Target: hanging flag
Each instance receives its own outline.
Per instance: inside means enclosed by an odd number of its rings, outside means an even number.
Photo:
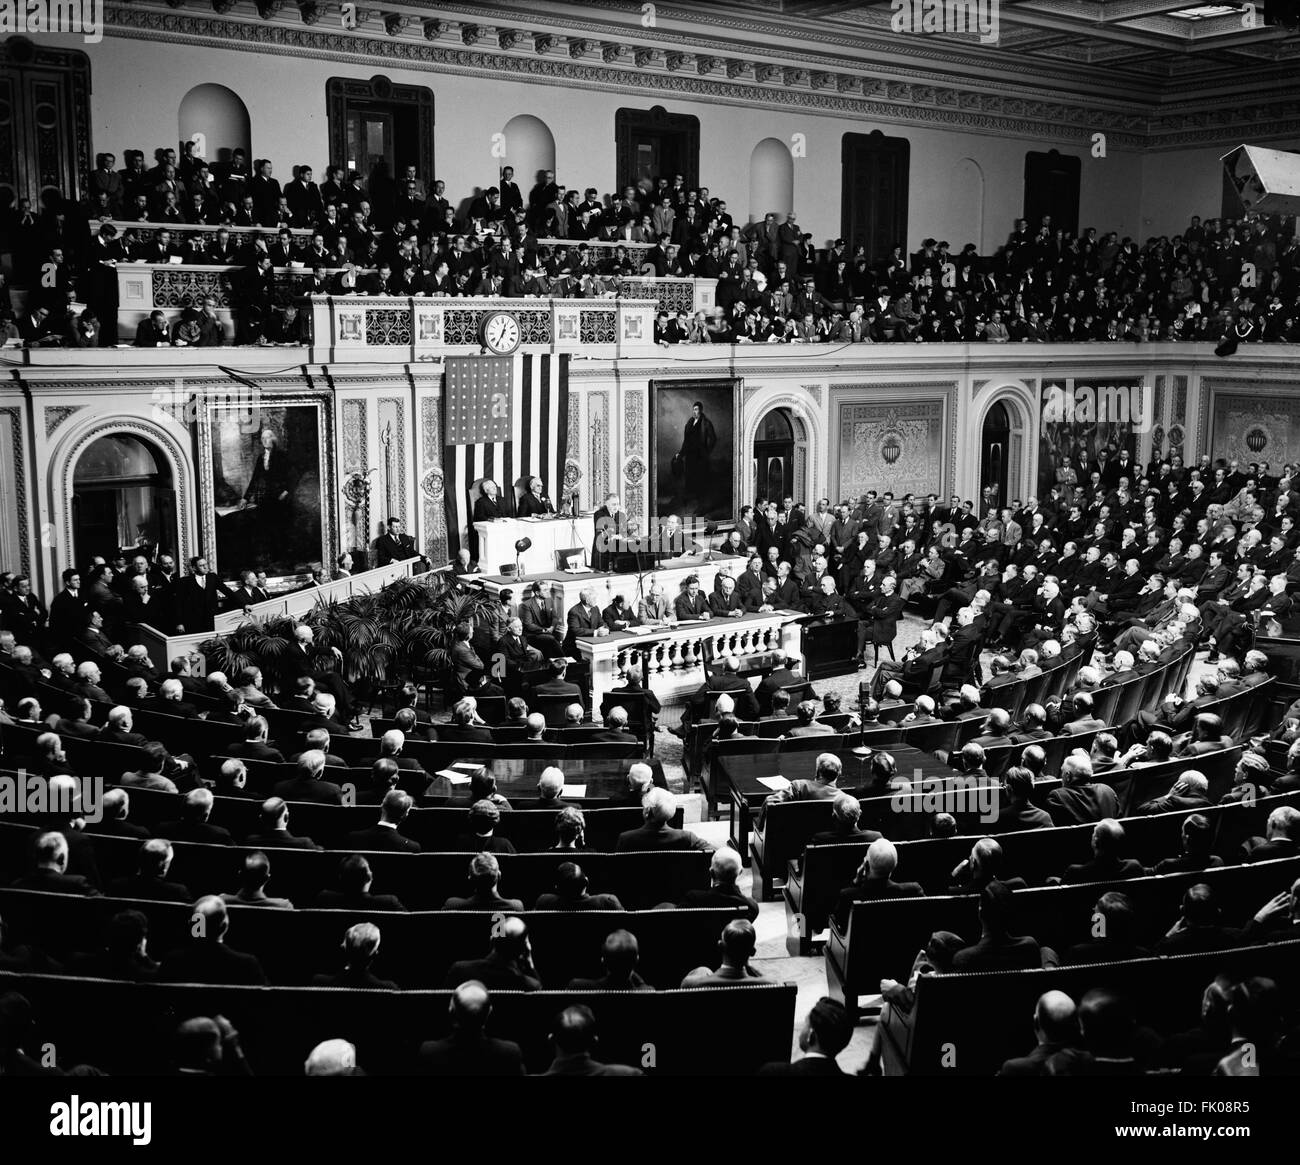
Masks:
[[[559,507],[567,441],[568,411],[568,354],[540,355],[518,353],[508,357],[447,357],[445,364],[444,409],[444,465],[449,554],[453,556],[461,546],[471,546],[472,506],[471,490],[485,478],[497,483],[504,513],[514,515],[517,481],[534,475],[543,479],[545,491]]]

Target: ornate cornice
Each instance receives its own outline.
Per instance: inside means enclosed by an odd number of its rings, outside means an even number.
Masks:
[[[1185,107],[1150,116],[1134,105],[1106,107],[1105,102],[1018,96],[938,81],[865,75],[860,71],[779,65],[699,52],[681,52],[538,32],[526,33],[517,41],[501,30],[493,37],[479,24],[463,24],[455,35],[428,40],[429,26],[410,21],[394,35],[369,30],[223,18],[196,9],[178,13],[114,3],[106,9],[106,25],[118,34],[139,39],[183,43],[208,42],[214,46],[375,66],[379,63],[432,72],[578,88],[707,99],[710,103],[826,113],[887,124],[926,125],[1066,143],[1086,143],[1094,133],[1106,133],[1110,148],[1170,147],[1234,140],[1244,132],[1257,141],[1300,134],[1300,101],[1293,99],[1212,109]],[[566,38],[569,51],[550,51]]]

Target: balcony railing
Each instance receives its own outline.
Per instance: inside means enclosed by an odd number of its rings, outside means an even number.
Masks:
[[[623,347],[653,343],[654,313],[712,311],[717,280],[708,279],[599,276],[579,281],[586,295],[582,298],[519,298],[342,295],[303,300],[312,321],[314,343],[330,347],[330,358],[374,358],[383,349],[478,348],[481,319],[492,310],[507,310],[519,313],[526,344],[545,346],[558,351],[599,344],[610,354],[621,354]],[[217,313],[231,337],[238,300],[236,285],[241,267],[211,265],[122,263],[118,265],[119,327],[125,336],[154,310],[162,310],[174,321],[174,313],[201,303],[209,295],[216,301]],[[278,301],[284,304],[300,298],[313,273],[306,267],[275,268]]]

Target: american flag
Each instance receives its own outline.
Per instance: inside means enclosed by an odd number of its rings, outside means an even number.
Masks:
[[[510,441],[515,364],[516,357],[449,357],[446,362],[446,442],[449,446]]]
[[[538,475],[557,510],[560,505],[568,420],[568,355],[536,355],[517,353],[509,357],[447,357],[444,402],[444,463],[449,552],[453,557],[461,545],[471,546],[472,508],[471,488],[485,477],[498,483],[503,513],[515,513],[515,483],[521,478]]]

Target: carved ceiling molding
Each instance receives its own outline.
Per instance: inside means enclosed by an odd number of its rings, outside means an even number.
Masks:
[[[1247,132],[1254,141],[1300,134],[1300,102],[1291,100],[1223,110],[1179,112],[1158,116],[958,88],[940,83],[922,83],[849,74],[755,66],[755,77],[773,75],[771,84],[732,79],[733,68],[706,75],[678,60],[676,70],[605,65],[603,57],[539,56],[522,48],[517,54],[494,51],[490,41],[473,46],[427,42],[418,29],[397,37],[225,18],[188,10],[182,13],[115,5],[106,9],[106,24],[123,34],[140,39],[187,43],[208,40],[215,46],[364,64],[372,68],[378,59],[411,68],[500,80],[503,75],[531,83],[704,98],[720,103],[787,110],[794,108],[896,124],[930,125],[1064,142],[1084,142],[1097,132],[1106,133],[1109,147],[1154,148],[1230,141]]]
[[[986,76],[990,66],[989,48],[981,45],[973,50],[957,39],[912,37],[904,59],[899,52],[898,35],[889,27],[892,14],[884,5],[834,13],[833,21],[851,20],[859,26],[850,30],[810,16],[800,34],[804,42],[798,50],[800,66],[860,71],[867,67],[881,74],[935,83],[950,83],[954,71]],[[774,54],[790,43],[789,27],[754,10],[744,14],[719,7],[700,7],[657,4],[658,24],[652,35],[660,45],[683,45],[702,53],[735,56],[736,32],[770,40]],[[1139,100],[1143,84],[1153,81],[1166,81],[1165,99],[1184,94],[1190,99],[1200,98],[1205,86],[1199,77],[1189,77],[1181,84],[1167,70],[1190,72],[1198,68],[1196,62],[1175,59],[1172,64],[1159,54],[1150,61],[1123,62],[1123,70],[1108,71],[1108,62],[1089,55],[1098,42],[1080,45],[1072,60],[1071,45],[1053,46],[1062,56],[1060,73],[1050,78],[1057,85],[1092,86],[1099,100],[1115,100],[1115,90],[1127,86]],[[998,78],[988,80],[993,86],[1011,77],[1023,78],[1016,88],[1034,87],[1045,101],[1054,99],[1043,85],[1045,60],[1017,53],[1018,41],[1039,41],[1042,30],[1009,24],[1002,29],[995,66]],[[593,33],[607,39],[635,31],[608,21],[551,16],[540,5],[533,11],[475,5],[473,18],[514,24],[523,20],[560,29]],[[586,9],[607,11],[611,17],[628,15],[625,0],[587,0]],[[1289,60],[1268,58],[1260,63],[1274,66],[1279,83],[1289,82]],[[667,17],[695,25],[689,32],[664,27]],[[918,71],[918,61],[931,61],[937,68],[932,76]],[[1113,45],[1115,52],[1132,52],[1132,45]],[[864,65],[863,58],[873,52],[879,58]],[[746,46],[749,52],[762,53],[762,46]],[[827,46],[821,54],[812,45]],[[1148,75],[1134,76],[1135,69]]]

